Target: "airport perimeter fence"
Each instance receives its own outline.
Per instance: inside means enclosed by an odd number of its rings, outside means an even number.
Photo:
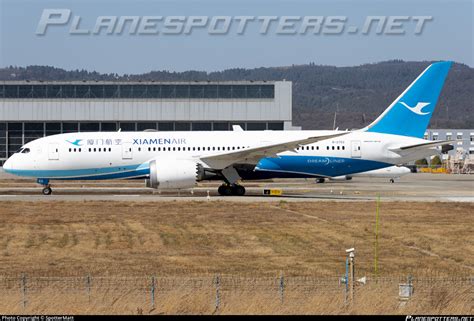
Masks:
[[[126,298],[128,302],[134,301],[136,306],[154,310],[170,296],[183,300],[190,296],[199,296],[216,312],[224,305],[237,304],[245,298],[251,300],[264,297],[276,304],[302,304],[309,299],[314,300],[319,297],[349,305],[362,293],[373,292],[375,296],[382,295],[393,301],[405,302],[416,296],[435,304],[453,293],[466,299],[468,304],[474,307],[474,277],[388,277],[364,277],[346,283],[344,277],[278,276],[280,277],[252,277],[221,275],[216,275],[193,277],[146,276],[142,277],[96,277],[89,275],[78,277],[43,277],[24,275],[20,276],[0,276],[0,298],[13,298],[18,308],[27,309],[30,304],[37,303],[53,295],[68,303],[68,296],[74,304],[80,303],[85,305],[114,303],[119,298]]]

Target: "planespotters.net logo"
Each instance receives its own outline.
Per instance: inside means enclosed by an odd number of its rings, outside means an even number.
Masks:
[[[407,315],[405,319],[405,321],[474,321],[474,317],[470,316],[415,316]]]
[[[124,34],[136,36],[145,35],[188,35],[194,32],[203,32],[209,35],[223,35],[230,34],[243,35],[247,33],[256,33],[262,35],[272,34],[279,35],[336,35],[340,34],[359,35],[404,35],[409,33],[420,35],[428,24],[434,20],[433,16],[370,16],[362,17],[362,22],[356,23],[344,15],[330,16],[196,16],[118,16],[114,15],[102,16],[85,20],[82,16],[74,14],[71,9],[44,9],[38,23],[36,30],[36,35],[44,37],[51,28],[63,28],[71,35],[120,35]]]

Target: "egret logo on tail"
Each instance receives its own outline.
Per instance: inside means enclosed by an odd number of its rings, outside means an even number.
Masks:
[[[414,113],[420,115],[426,115],[431,113],[429,112],[422,112],[422,109],[427,106],[431,104],[430,103],[424,102],[418,102],[416,106],[415,107],[411,107],[404,102],[400,102],[400,104],[401,104]]]

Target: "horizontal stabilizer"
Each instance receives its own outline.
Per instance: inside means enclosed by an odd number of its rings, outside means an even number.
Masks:
[[[435,147],[443,146],[451,144],[452,144],[456,141],[450,140],[446,140],[442,141],[432,141],[424,143],[412,145],[403,146],[394,148],[389,148],[389,150],[403,156],[416,152],[423,150],[437,148]]]

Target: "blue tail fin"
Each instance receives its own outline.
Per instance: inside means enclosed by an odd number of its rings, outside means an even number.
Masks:
[[[374,132],[414,137],[423,138],[425,132],[435,108],[440,93],[452,62],[439,62],[434,63],[427,67],[409,87],[372,123],[365,129],[369,132]]]

